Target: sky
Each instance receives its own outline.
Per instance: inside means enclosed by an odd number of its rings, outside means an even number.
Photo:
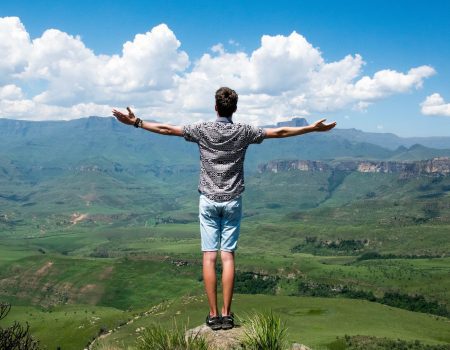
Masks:
[[[388,132],[403,136],[450,136],[450,1],[383,1],[283,1],[132,1],[83,1],[26,1],[0,2],[0,118],[33,120],[66,120],[94,115],[110,117],[112,108],[131,106],[139,117],[175,124],[183,124],[214,119],[214,93],[220,86],[230,86],[240,95],[235,120],[260,125],[266,125],[303,116],[310,122],[323,118],[337,122],[339,128],[353,128],[373,132]]]

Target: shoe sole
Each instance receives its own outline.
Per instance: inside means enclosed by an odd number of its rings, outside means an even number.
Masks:
[[[213,325],[207,325],[208,327],[215,331],[218,330],[222,329],[222,325],[217,325],[211,326]]]

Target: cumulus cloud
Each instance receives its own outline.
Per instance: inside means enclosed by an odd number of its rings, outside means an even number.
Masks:
[[[15,74],[23,69],[27,62],[31,48],[30,37],[23,25],[17,17],[8,17],[4,18],[0,18],[0,50],[1,54],[0,67],[0,84],[4,82]]]
[[[446,116],[450,116],[450,103],[446,103],[439,93],[434,93],[426,98],[424,102],[421,103],[421,110],[422,114],[427,115]]]
[[[0,99],[13,100],[22,99],[23,95],[21,88],[13,84],[9,84],[4,86],[0,86]]]
[[[335,62],[327,62],[319,48],[315,47],[303,36],[295,31],[288,35],[262,36],[259,48],[249,53],[241,51],[228,52],[220,42],[191,64],[187,53],[181,50],[181,43],[167,25],[161,24],[123,44],[122,52],[111,55],[97,55],[83,43],[82,38],[54,29],[48,29],[39,37],[32,40],[18,17],[0,18],[0,47],[3,56],[0,62],[0,117],[31,119],[68,119],[91,115],[110,115],[111,106],[134,105],[138,113],[143,116],[168,122],[179,123],[210,119],[214,111],[214,91],[221,86],[229,86],[238,91],[240,98],[238,109],[240,118],[258,124],[268,124],[294,116],[306,116],[312,113],[329,112],[346,109],[367,109],[372,103],[391,95],[405,93],[422,87],[424,80],[436,72],[429,66],[414,67],[404,73],[389,69],[383,69],[370,76],[363,75],[364,59],[358,54],[350,54]]]

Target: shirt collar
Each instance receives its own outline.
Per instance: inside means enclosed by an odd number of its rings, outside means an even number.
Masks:
[[[219,116],[216,118],[216,122],[229,123],[233,124],[233,122],[231,118],[232,117],[223,117]]]

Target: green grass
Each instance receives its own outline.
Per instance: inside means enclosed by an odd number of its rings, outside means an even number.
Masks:
[[[53,308],[51,311],[44,311],[40,308],[19,306],[13,306],[10,312],[6,318],[0,321],[0,326],[6,327],[12,324],[15,320],[21,323],[29,322],[30,326],[30,332],[33,337],[40,341],[40,345],[48,349],[55,349],[60,345],[62,349],[73,350],[77,350],[83,348],[93,337],[97,336],[101,327],[111,329],[118,325],[122,320],[126,320],[132,316],[129,313],[113,308],[88,305],[68,305]]]
[[[202,336],[196,335],[188,337],[185,336],[186,329],[175,324],[172,328],[165,328],[160,325],[154,324],[142,331],[137,339],[137,350],[164,350],[168,349],[187,350],[208,350],[207,342]]]
[[[137,259],[90,259],[75,257],[66,257],[55,255],[42,255],[35,257],[22,259],[9,264],[0,273],[1,294],[4,299],[24,305],[28,304],[46,307],[62,304],[85,304],[109,306],[121,309],[138,308],[159,303],[164,300],[190,293],[199,293],[201,289],[201,284],[198,280],[200,267],[192,263],[187,266],[178,267],[172,263],[170,259],[160,257],[156,259],[141,257]]]
[[[14,261],[31,256],[38,255],[42,254],[37,251],[38,250],[33,250],[26,246],[6,244],[0,244],[0,267]]]
[[[450,330],[447,319],[440,317],[412,312],[362,300],[277,296],[255,295],[235,295],[233,303],[234,312],[240,317],[254,313],[272,309],[274,314],[286,322],[287,330],[287,339],[289,343],[298,342],[309,346],[315,349],[327,349],[327,345],[335,340],[337,336],[364,334],[380,337],[387,337],[392,339],[419,340],[429,344],[444,344],[450,341]],[[175,317],[179,324],[188,323],[192,328],[204,322],[204,318],[207,312],[207,303],[205,297],[192,297],[175,300],[169,303],[166,309],[150,316],[139,319],[113,333],[105,339],[106,343],[122,346],[134,346],[137,334],[136,329],[148,326],[156,322],[165,327],[170,327]]]
[[[450,250],[448,235],[450,231],[450,177],[439,178],[423,177],[403,179],[391,174],[332,174],[328,172],[309,173],[292,171],[284,173],[251,174],[246,180],[247,189],[244,195],[244,216],[236,259],[238,270],[280,277],[275,296],[236,296],[236,309],[242,313],[260,310],[260,305],[266,305],[288,322],[290,340],[323,347],[339,335],[357,333],[393,337],[395,332],[406,339],[420,339],[428,343],[448,341],[448,332],[442,319],[358,300],[299,298],[287,297],[296,293],[301,278],[329,284],[343,284],[380,295],[387,291],[422,295],[426,298],[450,305],[450,258],[414,259],[355,260],[362,252],[375,251],[384,254],[446,255]],[[200,241],[197,217],[198,196],[195,191],[198,173],[159,171],[155,165],[130,168],[125,171],[112,171],[115,165],[106,159],[94,158],[87,163],[110,169],[105,173],[76,171],[58,174],[36,172],[26,181],[18,175],[10,179],[1,178],[2,194],[16,199],[0,199],[0,298],[11,301],[25,316],[27,307],[31,310],[85,307],[112,311],[111,321],[124,310],[140,311],[166,301],[176,300],[165,313],[147,318],[169,326],[172,316],[198,323],[203,322],[206,302],[200,299],[202,294]],[[312,236],[322,240],[368,240],[367,246],[355,253],[327,249],[318,254],[292,253],[291,249]],[[137,334],[132,326],[127,327],[117,333],[120,340],[132,345]],[[45,321],[38,332],[47,342],[55,321],[43,316]],[[87,219],[74,225],[70,221],[73,212],[88,214]],[[73,316],[73,326],[78,327],[83,319]],[[92,335],[85,333],[76,342],[84,342]],[[173,261],[185,260],[188,266],[176,266]],[[185,304],[177,298],[190,296]],[[158,220],[172,223],[156,224]]]
[[[286,339],[286,332],[287,330],[285,322],[282,321],[280,317],[275,316],[272,312],[265,312],[261,313],[256,313],[248,318],[248,319],[245,323],[245,328],[244,332],[245,336],[243,341],[244,349],[247,350],[282,350],[286,349],[287,342]]]

